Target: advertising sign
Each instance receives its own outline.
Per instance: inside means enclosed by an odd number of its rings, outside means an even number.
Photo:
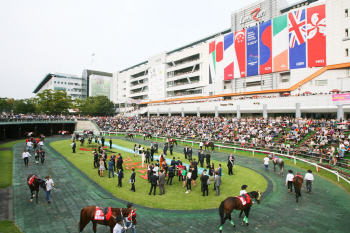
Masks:
[[[345,93],[341,94],[332,94],[332,101],[333,105],[350,104],[350,93]]]
[[[94,96],[92,97],[101,96],[105,96],[109,98],[110,100],[111,86],[111,77],[104,76],[98,75],[90,75],[89,78],[89,96]]]

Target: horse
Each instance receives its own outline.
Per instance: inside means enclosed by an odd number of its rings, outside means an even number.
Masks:
[[[280,171],[279,176],[281,173],[283,178],[284,177],[284,173],[283,175],[284,169],[284,160],[281,158],[276,158],[278,159],[274,159],[272,160],[274,165],[274,171],[276,171],[276,170],[275,166],[278,165],[280,169]]]
[[[235,225],[232,220],[231,217],[231,212],[235,209],[239,210],[243,210],[245,212],[245,216],[242,222],[243,226],[245,222],[247,226],[249,226],[248,219],[249,214],[251,206],[252,206],[252,200],[254,197],[259,205],[260,201],[262,193],[261,193],[257,191],[253,191],[246,194],[245,195],[250,198],[250,202],[243,205],[241,199],[238,197],[229,197],[222,201],[219,207],[219,213],[221,220],[221,224],[219,228],[220,232],[222,232],[222,228],[226,220],[229,219],[232,226],[235,227]]]
[[[301,189],[303,181],[303,177],[299,175],[296,175],[293,179],[293,184],[295,191],[296,197],[296,201],[298,204],[298,197],[301,197]]]
[[[35,174],[30,174],[27,178],[27,183],[30,189],[31,193],[31,200],[30,200],[32,203],[34,196],[34,191],[36,191],[36,204],[38,204],[38,197],[39,189],[40,187],[45,189],[46,191],[46,184],[45,180],[39,179],[37,175]]]
[[[45,137],[45,135],[43,134],[40,134],[39,137],[44,143]]]
[[[130,138],[128,139],[134,140],[134,138],[133,134],[129,133],[127,133],[125,137],[126,139]]]
[[[205,148],[205,152],[207,149],[210,150],[208,149],[210,146],[212,153],[216,150],[214,150],[215,146],[213,142],[205,142],[204,144]]]
[[[131,216],[133,226],[137,224],[136,216],[136,212],[135,214],[136,209],[132,210],[128,208],[111,208],[111,213],[112,211],[111,217],[107,220],[94,220],[94,218],[96,210],[96,206],[89,206],[82,209],[81,208],[81,212],[79,224],[79,232],[82,232],[83,230],[90,221],[93,223],[93,231],[96,233],[96,228],[97,224],[105,225],[110,227],[110,232],[113,233],[113,229],[116,223],[115,221],[116,217],[116,216],[120,215],[123,217]]]
[[[152,135],[149,133],[145,133],[144,136],[144,140],[147,138],[152,139]]]
[[[177,146],[177,140],[173,138],[169,138],[168,140],[169,144],[171,142]]]

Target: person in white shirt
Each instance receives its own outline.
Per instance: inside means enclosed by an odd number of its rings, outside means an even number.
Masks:
[[[286,178],[286,186],[288,186],[288,191],[291,195],[292,193],[293,183],[293,179],[294,177],[293,172],[292,170],[288,170],[289,173]]]
[[[136,233],[136,229],[134,224],[133,226],[131,221],[133,220],[131,220],[132,216],[131,216],[129,221],[129,216],[126,216],[125,219],[125,227],[127,228],[122,229],[121,233],[127,232],[127,231],[131,226],[131,231],[132,233]],[[127,206],[128,209],[132,210],[133,206],[133,203],[128,203]]]
[[[159,167],[157,165],[153,168],[153,172],[155,172],[155,174],[153,175],[159,176]]]
[[[121,233],[122,231],[122,229],[125,229],[121,226],[122,222],[122,216],[119,215],[115,217],[117,218],[115,219],[116,223],[115,227],[113,229],[113,233]]]
[[[49,205],[50,203],[50,192],[51,190],[54,186],[53,180],[49,178],[51,177],[50,176],[46,176],[46,183],[45,181],[46,187],[46,192],[47,196],[46,198],[48,202]]]
[[[29,152],[32,148],[32,143],[33,142],[29,141],[27,143],[27,149]]]
[[[243,190],[241,190],[239,195],[241,196],[242,194],[246,194],[247,192],[246,193],[246,188],[249,186],[246,185],[242,185],[241,189]]]
[[[307,172],[304,179],[306,180],[307,193],[311,193],[312,184],[314,179],[314,175],[313,177],[312,172],[309,168],[308,173]]]
[[[199,144],[200,150],[202,150],[203,144],[202,140]]]
[[[268,155],[265,155],[267,156],[263,159],[265,167],[265,170],[268,171],[269,159]]]
[[[40,140],[38,144],[39,144],[40,151],[42,149],[43,149],[44,144],[42,140],[41,141]]]
[[[28,153],[26,149],[22,154],[22,159],[24,159],[25,166],[26,165],[28,165],[28,157],[31,156],[29,152]]]

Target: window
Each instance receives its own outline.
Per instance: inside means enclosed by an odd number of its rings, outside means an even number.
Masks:
[[[56,84],[56,81],[53,82]]]
[[[315,80],[315,86],[327,86],[327,80]]]
[[[69,91],[70,91],[70,89],[66,89]]]
[[[347,49],[349,48],[345,49],[345,57],[348,57],[349,55],[349,49]]]
[[[67,84],[65,81],[64,84]]]
[[[123,90],[126,90],[126,88],[123,88]]]
[[[348,17],[348,9],[345,9],[345,17]]]
[[[123,81],[123,83],[126,83],[126,81]]]
[[[349,28],[345,29],[345,37],[349,37],[348,29]]]
[[[123,95],[123,97],[126,97],[126,95]]]
[[[209,92],[209,96],[211,96],[215,94],[215,92]]]

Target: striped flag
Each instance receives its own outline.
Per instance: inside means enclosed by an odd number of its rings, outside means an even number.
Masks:
[[[273,21],[273,29],[272,46],[273,68],[273,72],[276,72],[285,71],[289,69],[289,56],[288,54],[289,50],[288,29],[288,22],[287,15],[283,15],[272,19],[274,20]]]

